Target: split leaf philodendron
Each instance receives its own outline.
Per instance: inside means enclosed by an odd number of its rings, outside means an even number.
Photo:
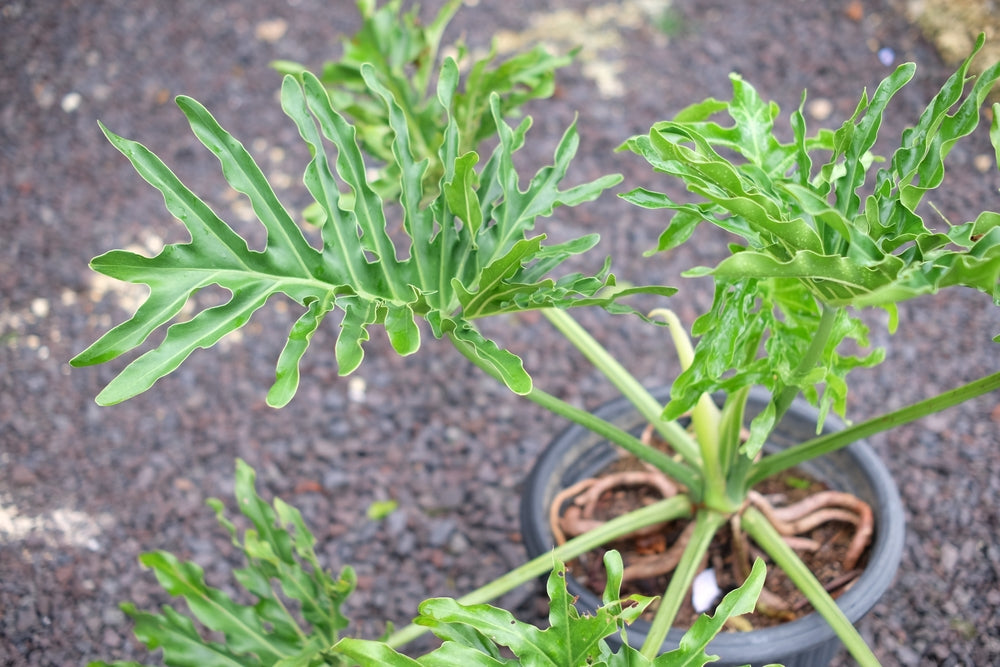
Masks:
[[[497,645],[533,652],[562,631],[574,661],[597,659],[597,664],[688,664],[658,658],[667,630],[716,533],[732,524],[741,526],[782,567],[862,664],[878,664],[856,630],[750,499],[754,484],[803,462],[1000,387],[997,373],[901,409],[766,455],[760,450],[797,395],[820,407],[816,433],[830,410],[846,413],[849,371],[881,362],[879,349],[857,357],[842,351],[845,340],[866,349],[868,332],[855,310],[871,306],[887,309],[894,330],[897,302],[962,285],[1000,298],[1000,214],[987,210],[971,221],[925,223],[923,198],[943,183],[945,156],[981,123],[980,107],[1000,74],[1000,63],[985,70],[969,89],[969,57],[941,88],[886,161],[871,153],[893,97],[914,76],[912,63],[896,68],[839,128],[808,134],[801,106],[790,115],[792,141],[780,142],[774,128],[780,110],[734,74],[731,100],[706,99],[622,144],[659,172],[686,184],[690,200],[636,188],[622,196],[638,206],[672,211],[656,251],[686,243],[704,222],[720,227],[739,241],[712,267],[691,267],[685,275],[715,281],[713,306],[693,324],[693,346],[675,316],[665,315],[684,367],[665,407],[568,314],[571,308],[595,305],[614,313],[635,313],[621,299],[632,294],[668,297],[677,290],[663,285],[620,287],[603,259],[594,273],[550,277],[566,260],[594,249],[598,237],[589,234],[550,246],[536,226],[556,209],[588,203],[622,180],[614,175],[563,188],[580,139],[573,123],[557,143],[552,164],[524,178],[513,157],[524,144],[532,119],[511,125],[510,116],[522,102],[550,95],[553,71],[567,61],[536,50],[492,67],[494,54],[475,62],[462,80],[456,59],[436,59],[444,27],[460,3],[451,1],[425,29],[395,1],[383,9],[362,0],[363,29],[321,78],[285,62],[280,102],[311,153],[303,177],[322,244],[313,246],[248,153],[196,100],[181,96],[177,102],[199,140],[215,154],[231,187],[246,196],[268,236],[264,250],[254,250],[143,145],[105,130],[107,137],[157,190],[192,237],[149,258],[118,249],[94,259],[92,267],[108,276],[149,286],[149,296],[128,321],[112,329],[72,361],[77,366],[107,362],[142,345],[151,333],[172,321],[199,290],[218,284],[232,297],[167,328],[166,336],[125,368],[97,397],[102,405],[127,400],[176,369],[195,348],[213,346],[277,294],[288,295],[302,307],[278,361],[268,404],[284,406],[300,384],[300,361],[326,314],[340,310],[340,332],[334,352],[342,375],[359,367],[371,327],[382,326],[399,355],[419,350],[422,319],[434,336],[447,338],[475,365],[528,399],[597,433],[647,463],[678,486],[677,495],[609,520],[454,602],[428,601],[418,621],[377,643],[343,639],[332,648],[365,663],[413,664],[394,649],[430,628],[447,641],[445,652],[416,664],[441,664],[458,655],[477,664],[508,664]],[[690,541],[680,557],[640,653],[628,646],[615,658],[599,640],[636,614],[611,598],[596,618],[581,618],[569,607],[558,564],[640,529],[672,521],[691,521]],[[515,355],[478,332],[478,319],[537,309],[628,398],[677,455],[665,454],[631,433],[541,390]],[[553,569],[550,583],[553,627],[543,633],[482,604]],[[243,579],[262,602],[257,614],[276,612],[264,587],[266,580],[293,581],[263,547],[251,556],[275,568]],[[745,405],[752,386],[763,386],[771,398],[743,436]],[[722,606],[721,617],[744,609],[756,583]],[[1000,153],[1000,108],[994,106],[990,137]],[[190,636],[192,626],[169,611],[176,637]],[[234,651],[250,642],[228,627],[222,630]],[[719,630],[717,623],[692,629],[701,642]],[[387,231],[392,209],[401,213],[399,234]],[[150,647],[174,641],[148,631]],[[153,558],[148,562],[162,574],[171,563]],[[207,604],[217,598],[206,592],[187,597]],[[307,554],[310,542],[295,542],[297,554]],[[677,419],[691,410],[691,429]],[[656,322],[662,311],[634,322]],[[324,652],[336,640],[324,634]],[[729,125],[712,120],[726,112]]]
[[[419,348],[418,316],[426,320],[436,336],[447,336],[498,374],[513,391],[527,394],[532,384],[519,359],[482,336],[472,324],[473,319],[520,310],[598,304],[613,308],[615,298],[642,287],[599,293],[615,283],[606,267],[592,277],[573,273],[553,281],[547,272],[598,242],[594,234],[546,247],[543,234],[530,235],[538,218],[563,205],[574,206],[592,199],[621,179],[613,175],[566,189],[559,188],[580,141],[572,125],[557,146],[553,165],[539,170],[523,190],[511,156],[523,145],[530,121],[513,128],[502,119],[497,95],[491,106],[498,128],[498,145],[477,173],[477,153],[457,154],[462,131],[450,117],[439,159],[445,166],[439,195],[422,207],[424,162],[416,162],[411,151],[409,131],[395,97],[379,83],[372,66],[364,66],[370,87],[384,100],[395,136],[394,155],[403,178],[400,182],[407,246],[399,249],[389,235],[383,201],[367,184],[365,158],[355,142],[355,130],[332,106],[318,79],[305,72],[302,83],[287,75],[282,86],[282,105],[314,154],[303,179],[328,219],[322,226],[323,248],[314,248],[279,201],[247,151],[197,101],[183,96],[177,100],[197,137],[218,157],[230,186],[247,197],[267,233],[267,248],[256,252],[144,146],[104,130],[111,142],[130,159],[138,172],[163,193],[168,209],[189,228],[191,242],[168,245],[153,259],[120,249],[94,259],[93,269],[119,279],[148,285],[151,293],[132,319],[113,329],[73,360],[74,365],[101,364],[140,345],[152,331],[173,319],[197,291],[214,284],[230,290],[231,299],[170,327],[163,342],[131,363],[97,398],[104,405],[132,398],[175,369],[197,347],[208,347],[248,322],[251,315],[275,294],[284,293],[305,307],[277,363],[276,380],[267,398],[272,406],[284,405],[295,393],[299,380],[299,363],[316,328],[333,308],[344,312],[335,352],[342,375],[359,367],[369,326],[383,324],[396,351],[407,356]],[[441,69],[437,98],[442,109],[450,110],[458,80],[457,66],[449,58]],[[335,161],[327,157],[323,137],[339,149]],[[353,193],[348,202],[338,187],[341,182]]]
[[[981,105],[1000,73],[1000,63],[986,70],[962,100],[971,55],[931,102],[915,126],[904,132],[900,147],[875,175],[873,191],[862,204],[858,194],[876,160],[870,152],[890,98],[914,76],[913,63],[901,65],[879,85],[870,102],[864,94],[853,116],[838,129],[808,137],[801,107],[791,114],[794,141],[782,145],[773,134],[777,105],[764,103],[751,86],[732,74],[733,96],[729,103],[710,99],[681,111],[674,120],[655,124],[648,135],[632,138],[623,146],[644,157],[657,171],[680,178],[702,201],[676,201],[666,195],[638,188],[624,196],[640,206],[678,211],[658,243],[663,252],[685,241],[699,223],[712,223],[741,238],[744,244],[715,266],[689,269],[688,276],[712,275],[717,283],[714,308],[695,323],[693,332],[701,337],[692,365],[678,378],[666,416],[673,419],[688,410],[701,395],[761,383],[778,396],[792,396],[800,390],[816,403],[818,386],[825,389],[820,405],[844,415],[846,407],[846,373],[856,367],[876,365],[882,358],[880,351],[863,358],[843,358],[837,348],[848,337],[867,347],[867,327],[845,307],[881,306],[895,315],[895,303],[950,286],[966,285],[1000,298],[1000,216],[987,210],[972,221],[947,225],[945,233],[931,229],[916,210],[924,195],[942,183],[945,158],[955,142],[979,125]],[[723,110],[734,123],[726,128],[708,119]],[[755,431],[762,436],[776,417],[771,411],[761,418],[770,422]],[[744,159],[737,165],[718,151],[733,151]],[[815,164],[817,153],[827,156],[824,165]],[[751,447],[760,447],[762,437],[755,437]]]
[[[232,572],[239,585],[257,599],[253,605],[240,604],[225,592],[206,584],[202,568],[193,562],[183,562],[167,551],[145,553],[139,561],[153,571],[166,592],[185,601],[190,616],[165,606],[162,614],[141,611],[129,602],[121,607],[136,622],[135,635],[150,648],[162,648],[166,665],[296,665],[327,664],[348,667],[348,659],[333,657],[328,648],[338,641],[349,622],[340,609],[357,584],[353,569],[345,566],[337,577],[330,576],[321,565],[314,549],[316,541],[297,509],[276,498],[271,506],[256,493],[255,472],[242,460],[236,460],[235,494],[241,514],[252,523],[240,541],[238,528],[226,517],[222,500],[208,500],[221,526],[230,534],[234,547],[245,557],[246,567]],[[206,640],[198,626],[222,634],[223,643]],[[118,662],[118,667],[138,664]]]

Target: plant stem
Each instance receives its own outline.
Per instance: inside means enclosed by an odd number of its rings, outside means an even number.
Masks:
[[[655,659],[659,652],[686,594],[689,590],[712,540],[719,528],[728,521],[727,515],[708,509],[698,510],[696,517],[694,533],[673,573],[642,647],[639,652],[650,660]]]
[[[868,420],[845,429],[821,436],[765,457],[752,468],[748,478],[748,485],[752,486],[765,479],[804,462],[842,448],[853,442],[954,406],[1000,388],[1000,371],[897,410]]]
[[[696,497],[700,497],[703,485],[701,479],[684,463],[676,461],[665,453],[647,445],[631,434],[585,410],[576,407],[544,391],[533,387],[525,397],[546,409],[570,420],[605,438],[660,470],[672,479],[685,486]]]
[[[720,460],[726,463],[725,473],[727,497],[741,506],[746,497],[745,479],[753,461],[748,457],[739,454],[746,404],[752,387],[746,386],[735,391],[727,397],[722,411],[719,434],[720,450]]]
[[[665,453],[647,445],[631,434],[585,410],[575,407],[564,401],[533,386],[524,397],[550,411],[578,424],[603,437],[654,466],[679,483],[687,487],[690,493],[699,498],[703,486],[700,477],[688,466],[681,462],[676,461]],[[471,362],[492,377],[502,382],[493,368],[485,363],[449,333],[449,337],[456,348]],[[657,414],[657,421],[662,422]]]
[[[469,605],[485,603],[517,587],[551,571],[555,562],[570,560],[601,545],[650,525],[687,517],[692,514],[693,508],[688,496],[678,495],[655,503],[611,520],[601,526],[569,540],[551,551],[535,558],[462,597],[457,600],[460,604]],[[390,635],[386,641],[390,646],[399,647],[427,632],[428,628],[414,624],[410,624]]]
[[[720,448],[720,435],[721,415],[710,394],[702,394],[691,411],[691,420],[702,463],[700,467],[704,474],[705,482],[705,493],[704,502],[710,506],[721,511],[728,510],[726,470],[729,460],[722,458]],[[651,312],[649,317],[658,316],[663,317],[667,324],[682,370],[686,371],[693,363],[695,352],[687,333],[678,316],[670,309],[662,308]]]
[[[830,337],[839,311],[839,307],[834,307],[823,304],[821,318],[809,347],[797,367],[793,376],[796,380],[804,376],[817,364]],[[794,400],[799,393],[800,389],[796,384],[785,387],[775,401],[776,414],[775,425],[779,422]]]
[[[747,532],[771,557],[779,568],[784,571],[817,611],[829,624],[851,654],[861,667],[880,667],[879,662],[857,630],[822,585],[792,549],[786,544],[781,536],[761,512],[751,506],[742,515],[742,526]]]
[[[564,310],[550,308],[541,311],[558,330],[599,370],[605,375],[683,458],[690,463],[697,465],[701,459],[697,444],[681,426],[674,421],[666,421],[662,419],[663,406],[595,339]]]

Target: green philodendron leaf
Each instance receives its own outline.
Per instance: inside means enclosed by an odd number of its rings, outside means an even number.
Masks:
[[[994,103],[992,106],[992,120],[990,126],[990,137],[994,150],[995,163],[1000,165],[1000,103]]]
[[[474,648],[453,642],[448,642],[432,653],[419,658],[418,663],[423,667],[453,667],[457,665],[472,667],[503,667],[507,665],[515,665],[519,662],[515,659],[496,657],[485,654]]]
[[[276,641],[265,628],[261,619],[252,608],[240,605],[224,593],[205,584],[202,568],[193,563],[180,561],[168,552],[152,552],[141,555],[140,562],[145,566],[153,569],[159,582],[166,592],[173,596],[183,597],[193,615],[210,630],[224,633],[226,649],[236,655],[256,656],[259,661],[272,662],[282,658],[291,647],[283,641]]]
[[[914,65],[903,64],[882,81],[870,98],[864,92],[853,115],[838,128],[809,134],[801,107],[791,115],[792,142],[783,143],[773,131],[778,107],[764,102],[740,76],[732,75],[733,96],[727,101],[708,99],[681,112],[675,119],[654,124],[648,134],[631,138],[621,146],[643,157],[654,170],[682,179],[692,197],[683,198],[639,188],[622,196],[638,206],[674,211],[656,250],[669,250],[689,240],[699,224],[709,222],[740,239],[715,266],[691,269],[687,277],[710,276],[717,282],[716,299],[710,312],[697,321],[695,335],[701,335],[694,363],[676,382],[665,415],[675,417],[691,408],[703,392],[733,392],[751,384],[763,384],[776,398],[795,388],[820,407],[821,420],[831,408],[843,415],[847,393],[846,374],[854,367],[877,365],[883,356],[879,350],[858,358],[840,352],[840,344],[848,339],[867,345],[867,329],[843,309],[877,306],[890,312],[890,331],[895,329],[896,303],[954,286],[969,287],[1000,298],[1000,214],[986,210],[971,222],[949,223],[943,232],[926,223],[916,207],[943,182],[945,157],[959,139],[971,133],[980,122],[980,107],[1000,75],[1000,63],[985,70],[969,88],[968,63],[984,43],[981,37],[972,53],[927,105],[916,124],[902,133],[899,147],[886,162],[871,152],[893,97],[914,77]],[[754,422],[748,452],[756,450],[778,413],[773,406]],[[731,125],[711,120],[722,111],[730,117]],[[991,140],[1000,145],[1000,130],[992,129]],[[862,202],[858,192],[871,191]]]
[[[859,350],[868,346],[868,330],[862,320],[843,309],[831,312],[832,322],[826,343],[819,355],[820,363],[807,373],[802,372],[800,361],[809,353],[824,317],[824,310],[805,285],[793,279],[779,280],[731,279],[719,277],[712,309],[696,321],[692,333],[700,337],[693,362],[675,381],[665,413],[670,418],[678,418],[693,406],[702,394],[723,391],[729,395],[754,384],[767,388],[774,397],[794,386],[809,400],[820,407],[819,429],[830,408],[841,414],[846,410],[846,375],[855,368],[873,366],[881,362],[883,353],[880,349],[860,357],[841,352],[840,345],[850,339]],[[760,449],[774,424],[776,414],[772,403],[751,422],[751,436],[741,451],[752,456]]]
[[[442,645],[430,653],[420,657],[421,663],[427,665],[449,665],[448,660],[453,660],[452,664],[462,664],[466,659],[472,662],[481,661],[487,664],[518,664],[516,659],[505,658],[503,649],[490,638],[477,626],[465,624],[440,622],[429,616],[421,616],[416,619],[417,624],[430,628],[437,637],[442,640]]]
[[[843,171],[838,173],[842,175],[832,182],[836,195],[836,207],[846,216],[850,217],[856,215],[860,201],[857,190],[864,182],[870,162],[866,157],[874,144],[887,106],[892,97],[911,80],[916,68],[913,63],[904,63],[880,83],[868,105],[858,105],[863,111],[856,123],[851,125],[850,140],[843,149]],[[836,152],[833,159],[840,157]]]
[[[209,501],[222,527],[229,533],[234,545],[246,558],[246,567],[232,571],[235,579],[256,601],[252,604],[242,604],[220,590],[206,584],[201,567],[160,550],[142,555],[139,562],[152,569],[166,592],[185,601],[190,617],[172,606],[164,606],[160,614],[137,610],[131,602],[121,606],[134,621],[136,637],[150,649],[162,648],[167,666],[238,665],[269,667],[292,667],[321,664],[347,666],[347,660],[328,651],[348,622],[339,609],[355,587],[354,571],[345,567],[336,579],[323,570],[314,549],[316,541],[297,509],[276,498],[271,506],[256,493],[254,469],[237,459],[235,489],[239,509],[254,527],[245,531],[242,542],[235,524],[225,517],[223,504],[214,498]],[[204,629],[222,634],[224,642],[207,640]]]
[[[337,656],[330,650],[331,648],[322,638],[314,636],[297,654],[286,657],[275,663],[273,667],[316,667],[320,665],[334,665],[347,667],[347,660],[342,656]]]
[[[456,97],[455,114],[466,135],[474,138],[477,143],[494,135],[496,128],[494,119],[490,112],[490,99],[494,93],[500,97],[502,115],[506,117],[516,115],[521,107],[530,100],[549,98],[555,90],[555,71],[571,63],[574,54],[559,56],[550,54],[545,47],[540,45],[530,51],[518,54],[494,66],[495,55],[494,51],[472,64],[467,80],[465,90]]]
[[[478,177],[474,169],[479,157],[475,152],[469,152],[456,159],[454,166],[454,179],[444,184],[444,192],[449,206],[463,223],[469,225],[474,237],[481,227],[483,222],[483,215],[477,195]]]
[[[124,603],[121,608],[135,622],[134,634],[150,651],[159,648],[163,650],[164,662],[171,667],[199,667],[210,664],[222,667],[253,667],[262,663],[253,656],[241,656],[233,653],[226,645],[205,641],[200,635],[190,619],[168,607],[164,607],[162,615],[148,613],[137,610],[132,604]]]
[[[451,599],[431,599],[421,605],[419,623],[429,626],[435,633],[450,642],[466,642],[467,647],[486,654],[490,660],[479,664],[507,664],[499,661],[499,654],[492,645],[507,647],[522,665],[572,665],[595,664],[595,660],[610,653],[603,639],[640,615],[651,600],[634,598],[625,612],[616,591],[613,601],[592,615],[581,615],[574,606],[575,599],[566,591],[566,566],[557,562],[546,587],[550,600],[549,628],[542,630],[517,620],[508,612],[486,605],[463,605]],[[613,580],[620,581],[621,559],[616,551],[604,561],[619,573],[611,575]],[[474,633],[456,633],[455,626],[474,629]],[[484,649],[483,641],[489,641],[488,648]]]
[[[461,0],[448,0],[430,23],[424,24],[419,18],[416,7],[404,13],[401,0],[392,0],[380,7],[377,2],[359,1],[358,5],[362,18],[362,27],[351,38],[343,40],[343,57],[323,64],[320,79],[335,106],[351,119],[357,128],[362,150],[383,162],[379,175],[372,182],[372,186],[382,197],[397,198],[400,192],[400,169],[394,159],[388,114],[363,71],[368,66],[381,86],[392,91],[404,113],[416,160],[428,162],[421,184],[430,192],[439,188],[441,175],[448,166],[438,156],[449,117],[435,102],[431,88],[433,75],[437,68],[443,33],[461,5]],[[497,62],[495,50],[474,61],[461,41],[448,48],[459,61],[472,60],[463,88],[448,107],[461,130],[460,155],[476,151],[481,143],[495,135],[496,127],[490,107],[491,94],[499,94],[503,117],[515,116],[529,100],[547,98],[554,92],[554,71],[572,62],[572,55],[556,56],[539,47]],[[295,62],[277,61],[271,64],[282,73],[302,78],[309,68]]]
[[[189,98],[177,99],[195,134],[218,158],[227,181],[248,199],[268,237],[264,250],[250,250],[246,241],[193,193],[146,147],[106,131],[108,137],[145,179],[162,192],[168,209],[189,229],[190,242],[167,245],[155,258],[117,250],[94,259],[92,268],[109,276],[150,287],[149,296],[129,320],[111,330],[71,361],[78,366],[107,362],[141,345],[154,330],[171,322],[199,291],[215,284],[231,292],[230,300],[168,327],[165,339],[130,363],[97,397],[100,404],[112,404],[134,396],[177,368],[195,349],[209,347],[248,322],[253,312],[278,293],[291,298],[306,310],[292,326],[276,366],[276,379],[268,395],[269,405],[284,406],[298,389],[300,361],[326,315],[338,309],[342,314],[334,352],[341,374],[353,372],[362,362],[371,327],[382,326],[398,354],[413,354],[420,346],[419,318],[427,319],[435,336],[451,332],[516,393],[529,392],[532,383],[517,358],[475,332],[474,318],[537,308],[600,305],[617,312],[625,309],[614,302],[623,293],[603,289],[614,284],[610,273],[553,280],[542,275],[595,245],[593,234],[546,248],[543,234],[530,235],[539,218],[551,215],[555,208],[589,201],[621,180],[618,175],[560,190],[579,142],[574,123],[556,147],[553,165],[539,169],[522,190],[512,156],[523,145],[530,118],[514,129],[504,121],[502,99],[494,93],[488,103],[500,141],[484,163],[475,152],[459,153],[466,136],[457,120],[449,115],[459,78],[456,64],[448,58],[441,71],[437,91],[437,111],[448,119],[437,158],[444,167],[439,185],[426,183],[428,163],[415,145],[403,98],[381,81],[373,64],[358,68],[371,97],[382,104],[391,138],[390,156],[398,169],[405,245],[389,236],[384,202],[369,181],[370,159],[358,144],[358,130],[333,106],[319,79],[308,73],[284,78],[281,107],[295,123],[311,154],[303,180],[322,216],[322,248],[313,247],[279,201],[247,151],[201,105]]]
[[[748,578],[740,588],[726,595],[713,617],[702,616],[682,640],[678,649],[650,660],[626,643],[616,652],[611,651],[604,639],[640,617],[653,599],[637,596],[621,599],[619,588],[624,568],[619,552],[610,549],[604,557],[608,576],[603,606],[591,614],[582,614],[574,607],[575,599],[567,591],[565,565],[557,562],[548,580],[550,628],[543,630],[522,622],[506,611],[487,605],[464,605],[452,599],[438,598],[422,602],[416,623],[430,628],[443,642],[440,647],[418,658],[405,657],[382,642],[349,638],[342,639],[332,648],[349,657],[362,667],[396,666],[401,667],[452,667],[459,664],[480,667],[501,667],[519,665],[527,667],[572,667],[591,665],[610,667],[701,666],[713,659],[704,650],[729,618],[752,611],[763,584],[765,574],[763,560],[756,561]]]
[[[892,255],[886,256],[881,265],[861,266],[842,255],[825,255],[801,249],[786,261],[777,260],[771,253],[749,251],[737,253],[720,262],[710,273],[716,276],[729,279],[750,278],[758,279],[777,278],[792,278],[802,280],[823,302],[833,305],[869,305],[865,302],[872,297],[874,292],[884,286],[884,276],[900,266],[901,260]],[[703,272],[693,271],[689,275],[698,275]]]
[[[278,407],[286,405],[294,395],[299,385],[300,373],[300,362],[309,345],[311,339],[326,314],[332,307],[332,294],[323,300],[317,299],[310,302],[306,311],[293,326],[288,336],[288,340],[277,361],[275,380],[267,395],[267,404]]]
[[[398,652],[384,643],[375,641],[350,638],[343,638],[333,648],[338,654],[342,654],[363,667],[419,667],[421,663]]]
[[[709,656],[705,651],[712,639],[722,630],[725,623],[729,618],[752,612],[763,586],[766,574],[766,570],[763,560],[757,558],[754,563],[750,574],[742,586],[726,595],[717,607],[714,615],[710,616],[703,614],[682,638],[678,648],[660,656],[652,663],[656,667],[699,667],[707,662],[717,660],[719,656]]]
[[[527,394],[531,389],[532,385],[530,377],[524,369],[522,360],[514,354],[500,348],[496,344],[482,336],[473,326],[456,326],[452,331],[454,343],[462,349],[465,354],[476,358],[486,366],[492,370],[496,377],[517,394]]]
[[[345,567],[337,578],[332,577],[323,570],[314,549],[316,540],[305,524],[299,511],[278,498],[273,501],[273,508],[257,495],[255,487],[255,474],[252,468],[241,460],[237,460],[236,495],[242,513],[252,521],[255,529],[246,531],[242,548],[250,560],[247,572],[255,572],[269,582],[276,581],[286,596],[300,603],[303,616],[319,634],[331,642],[338,632],[346,627],[348,622],[339,609],[343,601],[353,590],[355,581],[353,570]],[[267,589],[253,592],[261,599],[267,598]],[[289,532],[284,526],[291,526],[295,531]]]

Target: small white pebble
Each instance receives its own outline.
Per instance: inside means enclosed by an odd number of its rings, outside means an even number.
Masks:
[[[34,298],[30,305],[30,310],[35,317],[42,319],[48,316],[50,309],[48,300],[44,298]]]
[[[351,377],[348,381],[348,397],[351,402],[362,403],[366,401],[366,383],[364,379],[360,377]]]
[[[892,65],[895,59],[895,54],[892,48],[884,47],[877,51],[877,56],[881,64],[888,67]]]
[[[82,96],[76,92],[70,92],[63,97],[61,103],[61,107],[65,113],[72,113],[79,107],[82,101]]]
[[[296,182],[295,178],[288,174],[281,172],[275,172],[271,177],[271,183],[275,189],[287,189],[293,186]]]
[[[163,249],[165,244],[164,240],[154,233],[146,231],[143,236],[143,242],[146,249],[153,256],[158,255]]]
[[[825,98],[821,98],[810,101],[807,105],[807,111],[812,118],[819,121],[824,121],[832,115],[833,107],[831,101]]]
[[[0,11],[0,15],[8,19],[15,19],[22,15],[24,7],[24,3],[18,2],[12,2],[5,5]]]
[[[974,166],[979,172],[984,174],[989,172],[994,166],[993,158],[986,154],[979,154],[974,157],[973,162]]]
[[[715,574],[713,568],[707,568],[698,574],[695,578],[692,585],[692,606],[697,613],[703,613],[709,610],[722,592],[718,586]]]
[[[230,206],[230,210],[242,221],[247,222],[253,222],[256,218],[256,214],[250,203],[244,200],[235,200]]]
[[[282,38],[287,30],[289,24],[284,20],[279,18],[277,19],[263,21],[257,24],[255,28],[255,37],[260,40],[271,43],[276,42]]]

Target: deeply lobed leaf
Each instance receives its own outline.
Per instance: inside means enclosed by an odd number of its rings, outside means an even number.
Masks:
[[[423,602],[417,622],[430,628],[444,642],[440,647],[416,659],[405,657],[380,642],[349,638],[342,639],[334,648],[366,667],[389,665],[400,667],[449,667],[460,664],[487,667],[522,665],[526,667],[563,667],[583,665],[603,665],[607,667],[661,667],[700,666],[718,658],[706,653],[706,648],[729,618],[752,611],[764,582],[765,572],[763,561],[757,559],[745,584],[725,596],[713,616],[703,615],[683,637],[678,648],[650,660],[625,643],[616,651],[611,651],[604,638],[621,630],[640,616],[653,599],[636,596],[622,599],[619,588],[623,570],[622,559],[616,550],[605,554],[608,584],[604,594],[604,605],[592,614],[580,614],[574,606],[574,599],[567,591],[565,565],[557,562],[548,580],[550,626],[543,630],[517,620],[509,612],[487,605],[463,605],[451,599],[433,599]]]
[[[574,606],[574,599],[566,589],[566,569],[563,563],[555,563],[547,585],[550,602],[550,627],[544,630],[515,619],[509,612],[487,605],[463,605],[451,599],[441,598],[428,600],[421,604],[417,623],[427,626],[446,643],[417,661],[420,665],[443,665],[466,664],[497,666],[511,664],[553,667],[567,665],[602,664],[612,653],[603,639],[640,615],[652,600],[635,596],[629,598],[623,607],[618,590],[607,593],[613,600],[592,615],[581,615]],[[412,664],[394,660],[384,648],[362,640],[344,639],[335,648],[358,660],[362,666],[381,664]],[[615,551],[610,551],[605,560],[613,581],[619,581],[623,567],[620,555]],[[504,658],[500,647],[506,647],[517,659]],[[379,664],[374,658],[386,661]]]
[[[117,403],[144,391],[180,365],[195,349],[209,347],[242,325],[275,294],[286,294],[306,310],[292,327],[277,363],[276,380],[268,395],[269,405],[280,406],[291,400],[299,383],[299,364],[315,332],[329,312],[342,312],[335,353],[342,375],[359,367],[371,326],[382,325],[397,353],[410,355],[420,347],[419,318],[427,319],[435,336],[449,335],[488,362],[514,392],[526,393],[532,385],[518,359],[476,333],[473,320],[490,315],[557,306],[601,305],[618,312],[621,292],[598,293],[615,282],[606,269],[596,276],[573,275],[557,281],[544,275],[572,256],[589,250],[597,240],[593,235],[546,248],[543,234],[532,234],[537,218],[551,215],[555,208],[587,202],[621,180],[614,175],[566,189],[560,188],[579,145],[575,124],[569,127],[557,147],[553,165],[538,170],[523,190],[511,155],[523,146],[530,118],[514,128],[505,123],[500,96],[493,94],[488,103],[500,141],[483,165],[475,152],[459,153],[468,136],[452,113],[459,76],[455,62],[446,60],[440,74],[436,103],[448,120],[438,157],[444,166],[441,182],[429,190],[425,178],[428,160],[418,158],[404,107],[369,64],[360,68],[371,95],[383,104],[392,137],[392,158],[399,169],[404,246],[388,234],[384,202],[369,181],[369,162],[358,140],[358,130],[331,104],[329,95],[315,76],[286,77],[282,86],[282,109],[294,121],[312,156],[304,175],[305,185],[323,214],[322,248],[313,248],[278,199],[248,152],[195,100],[180,97],[178,103],[199,139],[218,157],[227,181],[247,198],[268,235],[265,250],[256,251],[192,192],[148,148],[105,130],[108,137],[146,180],[163,193],[167,208],[188,228],[191,242],[168,245],[153,259],[118,250],[94,259],[92,268],[109,276],[149,286],[150,295],[129,320],[111,330],[71,361],[76,366],[106,362],[140,346],[154,330],[170,322],[199,290],[216,284],[230,291],[230,301],[196,313],[190,320],[169,326],[164,341],[129,364],[97,397],[101,404]]]
[[[925,222],[917,208],[926,193],[942,184],[945,157],[957,141],[980,123],[979,108],[1000,74],[1000,64],[986,70],[967,91],[969,62],[982,45],[982,37],[973,53],[943,85],[912,128],[906,130],[888,166],[875,171],[872,191],[863,202],[857,192],[871,180],[871,167],[878,159],[870,153],[892,97],[913,78],[914,65],[902,65],[882,81],[870,99],[864,93],[854,114],[836,130],[808,135],[801,107],[791,117],[793,141],[784,144],[773,134],[777,107],[766,103],[738,75],[732,75],[733,96],[728,102],[710,99],[685,109],[675,119],[655,124],[647,135],[633,137],[622,146],[645,158],[655,170],[681,178],[694,196],[688,201],[640,188],[622,196],[639,206],[676,212],[660,239],[658,250],[667,250],[687,241],[700,223],[707,222],[736,235],[741,243],[713,267],[697,267],[687,276],[711,276],[718,282],[714,307],[695,326],[702,335],[695,361],[675,385],[667,416],[678,416],[692,407],[702,392],[732,391],[751,384],[763,384],[776,396],[795,388],[820,405],[822,415],[831,408],[843,415],[847,389],[845,377],[850,368],[877,364],[883,356],[877,351],[860,358],[840,354],[839,345],[848,338],[865,345],[867,331],[860,321],[841,312],[830,318],[818,351],[811,346],[824,310],[839,311],[846,307],[880,306],[893,314],[896,302],[961,284],[1000,297],[1000,217],[991,211],[941,232]],[[733,120],[728,126],[709,120],[723,110]],[[768,430],[757,424],[755,441]],[[761,419],[773,419],[773,412],[765,412]]]
[[[428,160],[422,184],[429,193],[436,190],[446,166],[438,155],[450,117],[437,106],[431,89],[432,76],[437,67],[443,33],[460,6],[461,0],[450,0],[442,5],[437,15],[425,26],[419,19],[417,6],[404,13],[401,0],[392,0],[381,7],[369,0],[358,0],[363,25],[356,34],[344,41],[342,59],[323,64],[319,78],[335,106],[351,119],[357,128],[361,149],[381,162],[372,186],[382,197],[397,198],[400,192],[400,168],[393,155],[393,135],[386,110],[370,83],[371,75],[396,97],[412,139],[413,153],[417,160]],[[541,46],[498,62],[495,49],[473,61],[464,43],[458,42],[450,47],[458,61],[472,60],[464,86],[456,95],[452,113],[462,131],[459,154],[475,151],[484,140],[495,135],[496,126],[490,106],[491,95],[498,94],[503,117],[515,115],[530,100],[548,97],[554,92],[554,71],[572,62],[572,55],[554,56]],[[272,64],[281,72],[301,77],[307,68],[295,62],[278,61]],[[372,68],[372,75],[363,74],[364,67]]]
[[[165,605],[160,614],[141,611],[129,602],[121,607],[134,620],[136,637],[151,650],[162,649],[165,664],[173,666],[232,665],[285,667],[347,664],[347,660],[328,651],[348,624],[340,608],[355,586],[353,570],[345,567],[336,579],[323,570],[314,551],[315,540],[297,509],[276,498],[271,506],[255,492],[255,473],[243,460],[237,460],[235,490],[240,511],[253,525],[240,540],[236,525],[226,517],[221,501],[210,499],[220,524],[230,535],[234,545],[246,557],[246,567],[233,571],[237,582],[257,600],[252,604],[241,604],[224,592],[205,583],[202,569],[193,562],[184,562],[168,552],[158,551],[142,555],[141,564],[152,569],[166,592],[184,600],[191,616]],[[219,643],[206,639],[202,629],[222,633],[225,642]],[[301,617],[287,604],[296,601]]]

